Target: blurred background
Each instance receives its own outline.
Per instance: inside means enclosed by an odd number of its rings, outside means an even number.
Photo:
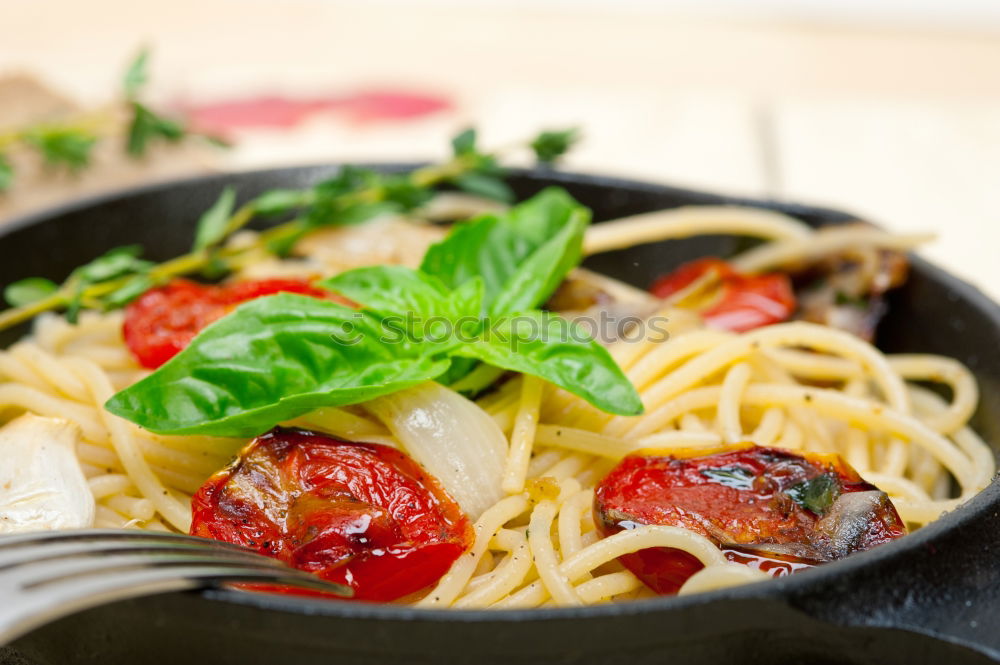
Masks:
[[[199,129],[224,136],[234,144],[227,151],[197,142],[128,161],[121,150],[98,149],[91,167],[70,175],[27,162],[0,201],[0,220],[99,190],[197,172],[319,162],[433,159],[446,155],[448,139],[461,127],[476,125],[486,146],[517,140],[544,128],[580,126],[586,138],[564,163],[564,168],[626,176],[741,195],[789,199],[847,209],[893,229],[934,231],[940,236],[925,254],[1000,297],[1000,3],[995,0],[370,0],[175,0],[155,3],[130,0],[0,0],[0,137],[53,114],[88,113],[119,97],[122,71],[142,45],[151,48],[151,79],[144,94],[153,106],[186,115]]]

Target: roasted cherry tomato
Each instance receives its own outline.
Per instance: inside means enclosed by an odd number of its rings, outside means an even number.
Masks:
[[[749,444],[706,455],[701,451],[672,455],[638,454],[626,457],[596,488],[594,508],[597,524],[604,535],[646,524],[678,526],[703,535],[716,543],[730,560],[750,565],[777,577],[879,545],[904,535],[906,528],[886,494],[866,482],[837,455],[800,454]],[[654,548],[620,557],[623,564],[656,592],[664,594],[675,593],[688,578],[704,566],[688,552],[671,548]]]
[[[474,541],[470,522],[437,482],[409,457],[389,446],[341,441],[325,435],[298,429],[277,428],[251,442],[230,467],[212,476],[193,498],[191,534],[243,545],[334,582],[352,587],[356,600],[389,601],[414,593],[436,582]]]
[[[154,370],[182,350],[204,327],[224,316],[241,303],[256,298],[281,292],[297,293],[321,298],[338,299],[334,294],[314,287],[304,280],[294,279],[273,279],[239,282],[223,285],[205,285],[182,279],[175,279],[166,285],[149,290],[127,306],[123,331],[126,343],[141,365]]]
[[[726,261],[715,258],[705,258],[685,264],[672,273],[657,280],[650,289],[653,294],[664,299],[684,289],[711,272],[715,272],[720,280],[717,295],[700,309],[700,313],[708,326],[740,332],[788,320],[795,311],[796,301],[789,277],[781,273],[752,276],[738,274]]]

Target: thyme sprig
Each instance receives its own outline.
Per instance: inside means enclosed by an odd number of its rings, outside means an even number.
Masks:
[[[140,93],[149,79],[148,70],[149,52],[143,49],[129,65],[123,80],[123,99],[100,110],[68,116],[57,121],[48,121],[0,132],[0,193],[12,187],[16,179],[16,172],[9,153],[16,147],[26,148],[39,154],[46,165],[52,168],[61,168],[76,173],[89,166],[94,148],[104,139],[118,131],[123,107],[127,118],[126,154],[135,159],[144,157],[150,146],[158,142],[175,143],[187,137],[200,135],[189,130],[181,120],[157,113],[141,100]],[[204,137],[216,143],[222,143],[215,137]]]
[[[508,200],[512,197],[497,153],[484,153],[477,147],[475,130],[467,130],[453,140],[454,156],[441,164],[425,166],[407,173],[386,173],[355,167],[344,167],[333,177],[303,190],[287,189],[270,190],[236,208],[236,190],[226,187],[216,202],[199,218],[191,252],[156,265],[140,258],[140,248],[133,246],[117,248],[75,270],[61,285],[40,277],[29,277],[7,286],[3,295],[12,308],[0,312],[0,331],[26,321],[44,312],[65,310],[71,323],[83,308],[106,311],[120,308],[150,288],[178,276],[202,273],[217,277],[238,268],[249,257],[264,251],[281,257],[289,253],[300,239],[320,228],[361,223],[381,214],[410,212],[429,202],[438,186],[451,185],[478,194]],[[259,233],[251,243],[228,246],[225,241],[256,218],[289,215],[293,218]],[[571,147],[567,141],[563,150],[545,153],[551,162]]]

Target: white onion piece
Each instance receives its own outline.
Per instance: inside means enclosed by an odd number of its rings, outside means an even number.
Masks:
[[[86,528],[93,525],[95,513],[95,501],[75,453],[81,434],[78,426],[65,420],[26,414],[0,428],[0,533],[8,533],[58,529]]]
[[[410,455],[441,483],[444,488],[470,518],[475,520],[488,508],[503,498],[501,483],[508,446],[506,438],[494,420],[479,406],[455,392],[435,382],[429,382],[373,400],[364,406],[385,424]]]

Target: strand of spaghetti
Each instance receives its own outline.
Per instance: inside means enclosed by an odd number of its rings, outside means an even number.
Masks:
[[[769,575],[761,571],[739,564],[730,564],[703,568],[690,577],[679,589],[678,595],[686,595],[703,592],[770,579]]]
[[[750,379],[751,371],[750,366],[746,363],[737,363],[730,368],[724,379],[716,412],[717,427],[726,443],[733,444],[744,440],[744,434],[740,419],[740,398]]]
[[[589,226],[583,244],[584,254],[589,255],[664,240],[711,234],[727,234],[778,239],[805,238],[812,234],[811,229],[805,224],[786,215],[760,209],[732,206],[699,206],[695,207],[684,207],[636,215]]]
[[[721,436],[714,432],[710,431],[702,419],[697,415],[693,413],[684,413],[678,421],[679,430],[693,433],[711,435],[717,438],[721,444]],[[662,437],[668,434],[673,434],[673,432],[665,432],[644,437],[640,440],[649,440],[655,437]]]
[[[389,430],[380,423],[353,413],[341,408],[331,407],[326,407],[312,411],[297,420],[306,427],[312,427],[351,440],[363,440],[367,437],[374,436],[389,437]]]
[[[674,431],[666,431],[646,436],[637,440],[636,445],[638,449],[649,448],[667,449],[672,448],[681,448],[716,447],[722,444],[722,437],[716,433],[707,430],[697,421],[698,427],[691,429],[685,426],[680,430]],[[698,418],[692,414],[684,414],[694,419]],[[687,421],[691,424],[692,420]]]
[[[992,481],[997,469],[995,456],[991,447],[987,444],[969,427],[965,426],[952,434],[952,438],[956,444],[969,458],[972,466],[978,473],[978,479],[977,483],[985,487]],[[939,413],[947,410],[945,403],[940,397],[929,390],[918,386],[910,386],[910,392],[916,406],[926,411]]]
[[[88,479],[88,483],[95,500],[100,500],[108,496],[124,493],[133,486],[131,480],[125,474],[105,474]]]
[[[782,434],[783,442],[790,450],[816,450],[826,452],[831,451],[835,440],[823,418],[818,418],[808,409],[800,406],[786,409],[786,418],[789,424],[787,433]],[[754,367],[757,373],[765,378],[765,382],[792,385],[801,385],[790,373],[767,357],[764,353],[758,351],[750,355],[748,360]]]
[[[932,499],[926,491],[915,483],[904,477],[892,476],[876,472],[870,472],[866,474],[865,479],[890,495],[904,499],[913,502],[930,502]]]
[[[565,456],[558,462],[551,467],[543,471],[541,475],[545,477],[550,477],[558,481],[562,481],[572,477],[579,472],[589,461],[588,457],[578,453],[572,453]]]
[[[107,430],[94,412],[93,407],[86,407],[68,399],[56,397],[25,385],[6,383],[1,383],[0,388],[0,406],[17,407],[38,415],[69,420],[79,425],[86,439],[96,441],[107,439]]]
[[[871,227],[857,226],[847,226],[821,229],[808,236],[788,239],[767,244],[747,251],[731,260],[731,264],[738,272],[757,273],[775,270],[790,264],[808,263],[823,257],[861,247],[907,251],[911,250],[933,239],[934,234],[894,234]]]
[[[535,441],[536,445],[551,446],[578,452],[618,459],[642,447],[635,442],[615,437],[607,436],[587,430],[558,425],[552,425],[542,424],[537,427]]]
[[[487,607],[506,596],[520,585],[528,574],[533,564],[526,538],[521,532],[508,529],[500,529],[493,539],[491,545],[508,553],[494,570],[485,576],[487,578],[470,591],[455,601],[452,607],[461,608],[472,608]]]
[[[16,383],[25,385],[39,391],[44,392],[48,391],[48,386],[46,382],[20,360],[12,355],[8,352],[0,352],[0,378],[4,378],[11,383]]]
[[[590,580],[581,583],[575,587],[575,592],[587,605],[609,600],[614,597],[643,587],[642,583],[633,573],[626,571],[619,571],[602,575]]]
[[[123,494],[118,494],[104,498],[104,503],[113,509],[131,519],[135,519],[145,522],[151,520],[154,516],[156,512],[156,508],[152,502],[144,498],[130,497]]]
[[[888,403],[899,411],[909,412],[909,404],[904,382],[891,369],[884,356],[870,345],[845,332],[810,323],[796,322],[765,327],[739,336],[690,360],[642,393],[643,400],[647,410],[654,410],[672,398],[732,364],[740,361],[759,349],[780,346],[806,346],[852,358],[863,364],[872,373],[872,378],[881,389]],[[616,416],[605,429],[605,433],[620,436],[626,434],[642,436],[663,427],[648,415],[640,418]]]
[[[536,505],[530,517],[527,539],[536,570],[547,592],[558,604],[568,606],[577,606],[582,604],[582,600],[576,594],[572,585],[559,568],[558,557],[554,548],[551,536],[552,525],[559,508],[555,501],[543,500]]]
[[[872,468],[870,455],[869,440],[867,435],[864,431],[854,427],[849,427],[845,434],[845,458],[851,466],[861,473],[866,472]]]
[[[105,505],[99,503],[95,507],[95,519],[94,526],[97,528],[124,528],[129,519]]]
[[[950,407],[924,419],[928,426],[943,434],[951,434],[964,426],[972,416],[979,401],[978,385],[972,373],[961,363],[953,359],[939,356],[918,354],[901,354],[887,357],[893,370],[906,379],[913,380],[924,380],[947,385],[952,392]]]
[[[702,330],[671,339],[645,355],[642,359],[627,375],[639,391],[645,390],[654,382],[683,362],[698,354],[735,338],[733,334],[710,330]]]
[[[71,343],[88,344],[114,341],[121,344],[122,336],[121,328],[125,316],[122,312],[102,313],[86,311],[82,313],[76,325],[69,324],[64,317],[53,314],[46,314],[37,318],[33,332],[40,345],[51,353],[62,353],[63,347]]]
[[[501,486],[506,493],[513,494],[523,491],[538,421],[543,385],[542,381],[535,377],[525,375],[523,381],[520,402],[510,439],[510,444]]]
[[[457,560],[429,594],[416,604],[425,607],[446,607],[453,603],[471,578],[480,558],[486,551],[492,538],[502,526],[527,510],[529,506],[527,499],[523,495],[508,496],[487,509],[474,524],[475,539],[472,548]]]
[[[190,511],[169,492],[150,467],[124,421],[102,409],[99,413],[108,432],[112,444],[127,473],[143,497],[147,498],[156,506],[157,512],[179,531],[186,533],[190,526]],[[115,392],[101,369],[86,360],[73,358],[73,366],[77,373],[87,386],[97,404],[104,404]]]
[[[864,377],[864,371],[860,364],[843,358],[794,349],[767,349],[764,354],[794,376],[811,380],[834,380],[843,381]]]
[[[89,396],[84,385],[70,372],[66,371],[64,367],[57,359],[34,344],[23,342],[11,347],[8,352],[27,366],[47,384],[54,387],[65,396],[79,402],[85,402]]]
[[[782,430],[785,422],[785,417],[784,412],[780,409],[771,407],[765,410],[755,430],[750,434],[749,438],[757,445],[766,447],[772,445]]]
[[[142,455],[153,466],[186,472],[204,479],[225,465],[228,461],[228,457],[207,454],[201,455],[166,448],[133,433],[135,428],[129,427],[130,433],[138,446]],[[98,440],[94,445],[114,452],[113,442],[109,439]]]
[[[540,477],[543,473],[565,457],[565,451],[559,450],[542,450],[536,452],[529,465],[527,476],[530,478],[535,478]]]
[[[575,582],[593,570],[625,554],[653,547],[666,547],[684,550],[698,559],[706,566],[727,565],[728,561],[717,546],[703,536],[678,527],[655,525],[645,525],[619,532],[588,546],[563,561],[558,569],[565,578]],[[549,598],[545,586],[539,582],[533,582],[492,606],[497,608],[536,607]]]
[[[930,493],[937,485],[938,479],[943,472],[941,465],[931,456],[925,451],[921,449],[915,449],[910,463],[909,476],[913,482],[923,488],[926,492]]]
[[[585,514],[589,513],[593,502],[593,489],[584,489],[569,497],[560,507],[558,518],[557,529],[561,555],[564,559],[574,554],[583,548],[581,523]]]
[[[575,477],[582,487],[590,487],[594,486],[607,476],[619,461],[601,457],[594,457],[591,462],[582,469]]]

